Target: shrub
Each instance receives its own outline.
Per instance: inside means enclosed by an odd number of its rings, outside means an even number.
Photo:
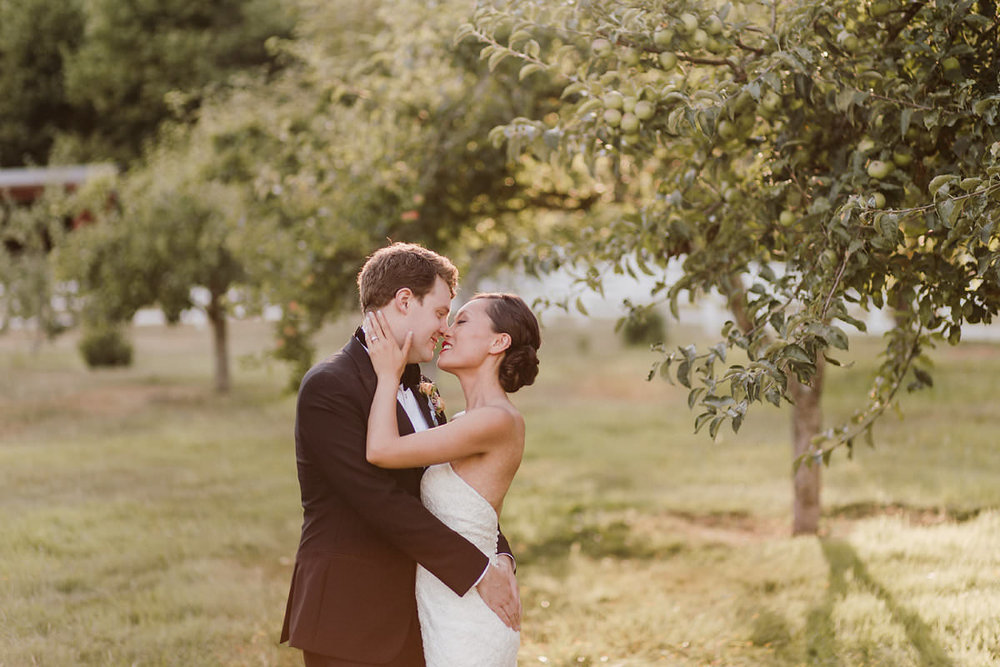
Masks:
[[[629,316],[624,319],[621,325],[621,331],[625,343],[630,346],[649,345],[666,341],[666,320],[659,311],[648,309],[635,309]]]
[[[133,348],[119,327],[105,326],[100,326],[86,330],[79,344],[79,348],[87,366],[91,368],[104,367],[127,366],[132,364]]]

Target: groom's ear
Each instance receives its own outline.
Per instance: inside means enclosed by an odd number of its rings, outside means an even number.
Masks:
[[[403,287],[398,290],[394,296],[393,301],[394,307],[400,312],[405,314],[409,309],[411,303],[415,298],[414,294],[411,289],[407,287]]]

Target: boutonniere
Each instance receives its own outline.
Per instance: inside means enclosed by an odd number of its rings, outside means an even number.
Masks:
[[[426,379],[422,379],[418,387],[419,392],[426,396],[431,408],[431,415],[435,426],[439,425],[444,418],[445,408],[445,402],[438,389],[434,383]]]

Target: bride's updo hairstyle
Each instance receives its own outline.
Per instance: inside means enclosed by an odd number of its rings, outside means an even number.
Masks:
[[[541,344],[540,332],[538,322],[532,311],[522,299],[516,295],[503,293],[486,293],[477,295],[472,298],[489,300],[486,312],[492,323],[494,333],[506,333],[511,337],[511,343],[500,363],[499,372],[499,381],[505,392],[514,392],[523,386],[532,384],[537,376],[539,363],[537,352]]]

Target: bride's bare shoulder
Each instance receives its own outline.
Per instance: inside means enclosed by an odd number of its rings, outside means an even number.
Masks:
[[[499,431],[506,431],[514,429],[522,429],[524,421],[519,411],[511,405],[507,405],[497,403],[482,406],[458,413],[452,417],[452,422],[459,419],[476,422],[477,427],[484,427]]]

